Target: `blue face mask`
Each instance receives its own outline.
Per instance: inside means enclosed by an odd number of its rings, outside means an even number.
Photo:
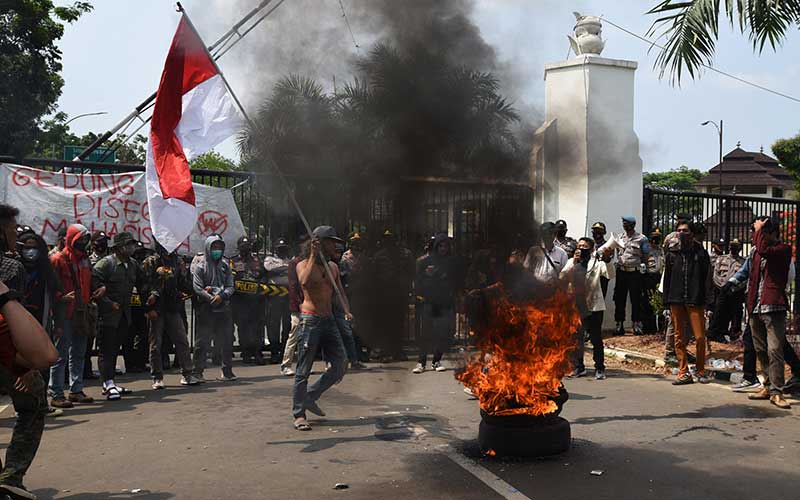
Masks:
[[[217,261],[221,259],[223,255],[223,250],[213,250],[210,252],[213,260],[217,260]]]
[[[32,262],[37,260],[39,256],[39,249],[35,248],[27,248],[22,251],[22,255],[25,260]]]

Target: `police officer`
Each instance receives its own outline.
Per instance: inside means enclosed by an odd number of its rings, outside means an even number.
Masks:
[[[662,234],[661,230],[657,228],[650,233],[649,239],[651,250],[646,259],[646,272],[644,278],[644,284],[643,288],[644,294],[642,298],[643,316],[643,332],[650,334],[658,332],[658,315],[661,311],[656,311],[652,306],[652,298],[659,293],[658,290],[664,268],[664,250],[660,246]]]
[[[577,242],[574,238],[567,236],[567,230],[568,230],[566,221],[562,220],[557,220],[555,223],[556,236],[555,237],[554,244],[565,251],[570,258],[574,255],[577,248]]]
[[[290,259],[289,252],[289,245],[286,239],[279,238],[273,248],[273,253],[265,258],[263,266],[266,271],[268,284],[278,286],[281,291],[278,295],[270,297],[268,301],[267,331],[270,347],[270,363],[275,364],[280,363],[283,357],[285,347],[291,327],[291,320],[288,291],[288,269]],[[283,290],[287,291],[284,295]]]
[[[741,245],[738,239],[733,239],[729,246],[729,254],[717,255],[713,269],[713,280],[715,299],[714,309],[710,321],[708,332],[708,339],[725,342],[725,335],[735,336],[741,332],[741,327],[745,294],[744,289],[732,290],[724,288],[727,283],[738,271],[744,264],[745,258],[740,255]]]
[[[617,335],[625,335],[624,324],[626,313],[626,303],[629,296],[631,303],[631,317],[635,335],[642,335],[641,309],[642,289],[646,267],[645,263],[647,256],[650,252],[650,246],[647,238],[636,230],[636,220],[634,216],[623,216],[622,220],[623,232],[614,236],[599,249],[600,253],[606,256],[615,251],[617,255],[617,265],[616,284],[614,292],[616,331]]]
[[[266,272],[261,265],[260,259],[253,252],[253,242],[247,235],[243,235],[237,241],[238,254],[231,259],[230,266],[235,280],[238,285],[231,301],[233,316],[238,332],[239,342],[242,354],[242,361],[247,364],[254,364],[262,365],[266,364],[261,351],[265,320],[265,299],[260,293],[261,289],[260,285],[265,282]],[[245,282],[250,286],[242,286]]]

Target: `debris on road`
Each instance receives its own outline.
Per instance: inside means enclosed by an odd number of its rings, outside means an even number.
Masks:
[[[590,474],[596,476],[600,476],[604,474],[604,471],[600,470],[592,470]]]
[[[341,490],[348,489],[349,487],[349,485],[345,483],[336,483],[333,489],[337,490]]]

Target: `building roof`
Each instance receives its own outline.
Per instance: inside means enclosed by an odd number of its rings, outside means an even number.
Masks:
[[[794,189],[794,182],[791,175],[779,165],[777,160],[760,152],[748,152],[738,147],[723,157],[723,162],[714,166],[707,175],[694,184],[698,186],[719,186],[721,174],[723,186],[762,186],[777,187],[789,190]]]

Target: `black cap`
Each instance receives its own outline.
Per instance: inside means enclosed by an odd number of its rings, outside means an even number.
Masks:
[[[548,221],[541,224],[540,229],[541,232],[552,232],[556,230],[556,226],[555,223],[551,222]]]
[[[105,232],[101,231],[96,231],[91,235],[91,240],[93,243],[102,240],[108,240],[108,236]]]
[[[721,246],[722,246],[726,245],[727,241],[723,238],[720,238],[716,240],[715,239],[714,244]]]
[[[127,232],[120,232],[113,237],[113,244],[110,246],[114,247],[123,246],[131,242],[135,241],[131,233]]]
[[[330,226],[319,226],[312,231],[312,236],[316,239],[322,240],[323,239],[329,239],[338,242],[345,242],[340,238],[339,238],[334,228]]]
[[[562,220],[557,220],[555,223],[555,227],[558,231],[559,230],[567,229],[567,225],[566,221]]]
[[[280,237],[282,238],[278,238],[274,246],[276,248],[282,248],[287,247],[289,246],[288,241],[284,238]]]
[[[243,235],[238,238],[237,243],[237,247],[241,247],[244,244],[250,244],[252,243],[250,239],[247,235]]]

